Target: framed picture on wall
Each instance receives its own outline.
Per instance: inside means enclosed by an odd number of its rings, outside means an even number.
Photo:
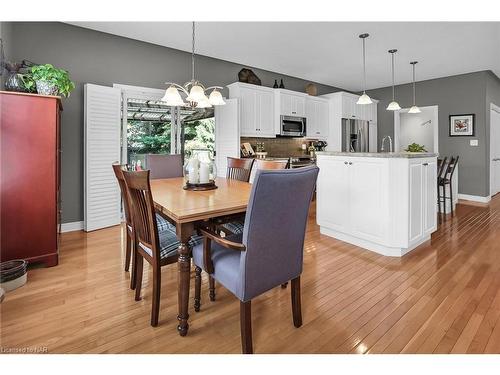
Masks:
[[[465,114],[461,115],[449,115],[449,136],[475,136],[475,114]]]

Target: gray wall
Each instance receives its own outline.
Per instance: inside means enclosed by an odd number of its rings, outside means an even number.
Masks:
[[[489,196],[489,161],[487,155],[489,151],[489,114],[486,110],[489,105],[489,101],[500,102],[500,85],[496,76],[488,71],[471,73],[418,82],[416,87],[417,105],[424,106],[439,105],[439,154],[444,155],[459,155],[459,193],[480,196]],[[381,138],[386,135],[394,135],[394,116],[392,112],[385,109],[391,99],[392,92],[390,87],[367,91],[369,95],[380,100],[378,107],[378,126],[379,148]],[[475,137],[449,137],[449,115],[456,114],[468,114],[469,112],[475,114]],[[403,109],[412,106],[412,92],[410,84],[396,86],[396,98]],[[470,139],[479,139],[479,147],[469,146]]]
[[[185,52],[60,23],[31,23],[11,23],[12,32],[8,42],[10,49],[7,59],[16,61],[27,59],[36,63],[51,63],[70,72],[71,78],[76,84],[76,88],[69,98],[63,100],[62,131],[62,201],[63,207],[62,222],[71,222],[83,220],[83,89],[84,82],[110,86],[114,83],[118,83],[156,88],[165,88],[164,81],[183,83],[191,78],[190,54]],[[217,84],[224,86],[237,80],[237,74],[243,66],[225,61],[199,56],[196,61],[197,78],[209,86]],[[263,70],[253,69],[265,86],[272,86],[274,79],[283,78],[286,88],[299,91],[305,91],[306,81]],[[338,88],[318,84],[318,95],[340,90]]]
[[[0,22],[0,38],[2,39],[3,43],[4,54],[6,58],[11,55],[11,47],[12,31],[12,27],[11,23],[7,22]],[[2,75],[0,78],[0,87],[3,87],[5,80],[6,71],[4,70]]]

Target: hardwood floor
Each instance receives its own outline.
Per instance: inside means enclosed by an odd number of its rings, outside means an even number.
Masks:
[[[254,345],[255,353],[500,353],[500,196],[496,196],[488,207],[459,205],[454,217],[445,220],[429,242],[403,258],[388,258],[321,235],[312,211],[307,230],[302,281],[303,326],[297,329],[293,327],[289,285],[287,289],[275,288],[252,302]],[[209,302],[207,276],[203,274],[201,312],[195,313],[193,306],[194,289],[190,296],[190,330],[187,337],[179,337],[176,330],[177,321],[176,266],[163,268],[160,322],[157,328],[150,327],[151,292],[151,269],[144,272],[143,301],[135,302],[133,292],[129,288],[129,274],[123,271],[125,241],[122,227],[115,227],[90,233],[76,232],[63,234],[60,255],[60,265],[56,267],[31,269],[27,286],[8,294],[1,306],[1,343],[2,348],[23,347],[46,347],[50,353],[240,353],[239,301],[221,287],[217,286],[217,301]],[[191,286],[194,288],[194,267]]]

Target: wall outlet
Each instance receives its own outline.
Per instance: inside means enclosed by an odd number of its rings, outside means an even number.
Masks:
[[[478,146],[478,141],[477,139],[474,139],[470,140],[470,146]]]

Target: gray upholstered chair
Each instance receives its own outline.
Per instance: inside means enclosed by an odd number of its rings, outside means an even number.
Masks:
[[[183,177],[183,172],[182,155],[178,154],[171,155],[169,154],[147,154],[146,157],[146,168],[150,170],[150,179],[158,179],[179,177]]]
[[[242,349],[243,353],[252,353],[251,310],[251,300],[261,294],[290,280],[292,285],[291,289],[293,320],[295,327],[300,327],[302,323],[300,300],[300,277],[303,266],[303,247],[308,213],[319,169],[314,166],[296,169],[282,170],[259,170],[253,184],[246,215],[243,233],[222,238],[210,230],[201,230],[204,240],[202,245],[193,246],[193,257],[196,268],[195,287],[195,310],[199,312],[201,301],[201,270],[203,269],[240,299],[240,316]]]

